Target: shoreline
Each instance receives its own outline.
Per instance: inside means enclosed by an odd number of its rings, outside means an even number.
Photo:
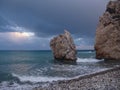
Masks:
[[[109,69],[96,72],[93,72],[93,73],[81,76],[78,76],[74,78],[68,80],[64,80],[54,81],[51,83],[43,87],[44,86],[40,86],[33,89],[34,90],[120,90],[120,66],[116,66],[118,67],[114,67]]]

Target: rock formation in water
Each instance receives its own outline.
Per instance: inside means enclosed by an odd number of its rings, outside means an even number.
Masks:
[[[53,38],[50,42],[50,46],[53,52],[54,58],[54,59],[64,61],[76,61],[77,57],[76,56],[76,48],[73,40],[70,33],[69,32],[65,30],[65,33]]]
[[[95,46],[96,54],[96,58],[101,59],[119,60],[120,60],[120,0],[115,0],[117,1],[110,1],[107,6],[106,10],[102,17],[101,16],[99,22],[96,32],[96,39]]]

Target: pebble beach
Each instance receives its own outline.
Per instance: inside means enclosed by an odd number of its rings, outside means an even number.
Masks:
[[[120,90],[120,66],[116,66],[118,67],[115,67],[105,70],[97,72],[91,73],[92,74],[77,77],[70,80],[68,80],[56,81],[51,83],[47,86],[42,87],[42,86],[34,88],[33,90]]]

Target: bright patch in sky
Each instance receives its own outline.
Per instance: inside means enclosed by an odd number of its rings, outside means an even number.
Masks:
[[[15,32],[11,34],[17,38],[22,38],[34,36],[34,33],[28,32]]]
[[[33,38],[35,34],[31,32],[9,32],[8,35],[11,40],[12,41],[16,43],[26,42],[26,40],[31,40]]]

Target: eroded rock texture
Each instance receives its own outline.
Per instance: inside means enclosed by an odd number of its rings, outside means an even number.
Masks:
[[[76,48],[73,40],[70,33],[69,32],[65,30],[65,33],[53,38],[50,42],[50,46],[53,52],[54,58],[57,60],[63,60],[72,61],[76,61],[77,57],[76,56]]]
[[[115,0],[117,1],[110,1],[107,6],[106,10],[102,17],[101,16],[99,22],[96,32],[96,41],[95,46],[96,54],[96,58],[101,59],[105,59],[120,60],[120,0]]]

